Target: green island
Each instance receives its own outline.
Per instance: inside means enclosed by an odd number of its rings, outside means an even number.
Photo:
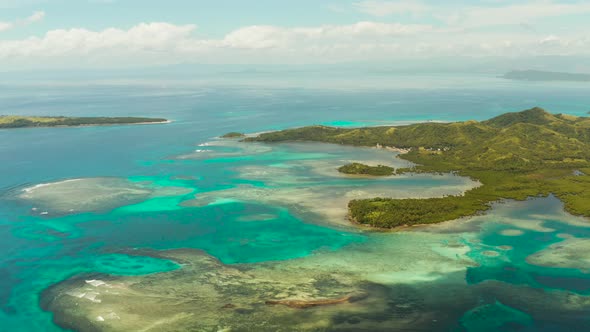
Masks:
[[[246,136],[245,134],[238,132],[230,132],[221,136],[221,138],[242,138]]]
[[[590,82],[590,74],[586,73],[579,73],[557,72],[550,71],[528,70],[515,70],[507,73],[501,77],[505,79],[525,81],[553,81],[586,82]]]
[[[264,142],[311,141],[358,146],[379,146],[392,147],[407,150],[398,156],[417,165],[410,168],[397,170],[398,174],[410,172],[433,173],[452,173],[478,180],[482,185],[468,191],[463,195],[424,199],[401,199],[381,198],[354,200],[349,203],[349,216],[353,222],[380,228],[390,228],[420,224],[437,223],[483,213],[491,208],[491,203],[505,199],[524,200],[531,197],[554,195],[564,202],[566,210],[575,215],[590,216],[590,118],[559,114],[552,114],[540,108],[535,108],[520,112],[507,113],[485,121],[472,121],[448,123],[421,123],[409,125],[360,128],[338,128],[322,126],[312,126],[267,133],[243,139],[247,142]]]
[[[391,167],[383,165],[371,166],[360,163],[352,163],[339,167],[338,170],[341,173],[353,175],[360,175],[383,176],[389,176],[394,174],[395,169]]]
[[[57,116],[53,117],[49,116],[24,116],[4,115],[0,117],[0,129],[18,128],[41,127],[77,126],[117,125],[130,124],[142,124],[163,123],[167,123],[168,119],[158,118],[134,117],[73,117]]]

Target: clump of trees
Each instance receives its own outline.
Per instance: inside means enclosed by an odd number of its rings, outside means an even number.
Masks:
[[[389,176],[394,174],[395,169],[391,167],[383,165],[371,166],[359,163],[352,163],[345,165],[338,168],[338,171],[345,174],[358,175],[386,176]]]
[[[230,132],[221,136],[221,138],[240,138],[245,137],[245,134],[238,132]]]

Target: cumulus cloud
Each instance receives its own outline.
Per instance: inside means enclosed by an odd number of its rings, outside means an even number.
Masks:
[[[241,27],[217,39],[198,38],[196,25],[177,25],[161,22],[139,24],[128,29],[109,28],[99,31],[84,29],[64,29],[52,30],[41,36],[15,40],[0,40],[0,64],[16,63],[48,66],[57,65],[99,66],[168,64],[184,62],[203,63],[328,63],[347,61],[393,61],[401,59],[429,58],[443,56],[518,56],[590,54],[590,43],[588,31],[577,31],[573,33],[548,34],[541,36],[536,32],[518,28],[514,31],[488,31],[453,29],[417,24],[386,23],[366,21],[345,25],[325,25],[306,27],[286,27],[263,25]]]
[[[24,24],[30,24],[43,20],[45,16],[45,12],[41,11],[37,11],[23,21]]]
[[[43,37],[32,37],[22,40],[0,41],[0,56],[47,56],[88,54],[92,52],[102,52],[129,53],[156,50],[169,50],[173,52],[175,47],[180,43],[189,40],[189,36],[196,27],[192,25],[179,26],[167,23],[142,23],[127,30],[110,28],[98,32],[85,29],[61,29],[48,31]]]
[[[389,37],[396,37],[413,35],[434,30],[431,26],[425,25],[405,25],[397,23],[359,22],[351,25],[327,25],[316,27],[284,28],[272,26],[251,26],[238,29],[230,33],[223,39],[222,44],[228,47],[247,49],[261,49],[287,47],[296,43],[314,43],[320,41],[329,41],[333,42],[338,41],[355,39],[363,37],[377,39]]]
[[[13,23],[9,22],[1,22],[0,20],[0,32],[8,30],[12,28],[13,28]]]
[[[24,19],[17,20],[10,22],[1,22],[0,20],[0,32],[10,30],[21,26],[25,26],[41,21],[45,16],[45,12],[41,11],[37,11],[30,16]]]

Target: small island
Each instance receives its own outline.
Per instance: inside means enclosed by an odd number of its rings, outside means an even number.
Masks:
[[[134,117],[72,117],[58,116],[54,117],[46,116],[23,116],[5,115],[0,117],[0,129],[20,128],[41,127],[62,127],[89,126],[112,125],[143,124],[149,124],[168,123],[168,119],[158,118]]]
[[[555,72],[548,71],[530,70],[514,70],[516,71],[511,71],[503,75],[502,78],[513,80],[530,81],[559,81],[582,82],[590,82],[590,74],[586,73],[577,73]]]
[[[391,228],[421,224],[437,223],[483,213],[491,208],[491,203],[506,199],[523,200],[532,197],[554,195],[565,203],[565,209],[572,214],[590,217],[590,140],[590,118],[559,114],[552,114],[540,108],[534,108],[520,112],[507,113],[483,122],[473,121],[446,123],[421,123],[409,125],[360,128],[341,128],[321,126],[312,126],[267,133],[243,139],[247,142],[266,142],[309,141],[360,146],[383,146],[402,149],[398,157],[413,162],[416,166],[405,169],[397,169],[397,173],[411,172],[434,173],[452,173],[478,180],[482,185],[468,191],[463,195],[424,199],[403,199],[381,198],[352,200],[349,204],[349,217],[354,222],[378,228]]]
[[[372,166],[367,165],[360,163],[352,163],[339,167],[338,170],[341,173],[352,175],[360,175],[383,176],[390,176],[394,174],[395,169],[391,167],[382,165]]]
[[[246,136],[245,134],[238,132],[230,132],[221,136],[221,138],[242,138]]]

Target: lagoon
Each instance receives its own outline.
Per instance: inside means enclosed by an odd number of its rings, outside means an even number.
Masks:
[[[380,194],[423,197],[462,191],[476,184],[459,177],[428,175],[372,179],[348,178],[337,172],[336,165],[367,159],[394,165],[399,162],[390,151],[323,145],[300,144],[246,147],[226,141],[220,142],[214,138],[232,130],[251,133],[314,124],[371,125],[404,121],[485,119],[502,113],[541,105],[553,111],[584,115],[590,100],[585,90],[539,84],[532,88],[521,83],[486,81],[486,86],[468,84],[443,88],[347,91],[340,89],[176,86],[166,88],[149,86],[108,87],[75,87],[10,88],[0,99],[0,107],[31,115],[56,114],[79,115],[98,116],[116,116],[125,109],[125,115],[159,117],[175,120],[166,126],[141,126],[26,129],[0,132],[0,172],[0,246],[5,254],[0,260],[0,319],[3,329],[60,331],[65,327],[82,327],[89,323],[120,330],[138,328],[147,321],[172,317],[193,307],[167,305],[160,316],[147,314],[164,304],[142,296],[146,317],[126,320],[127,288],[120,297],[104,294],[104,288],[85,281],[100,280],[110,285],[138,284],[132,290],[140,294],[169,292],[172,283],[181,297],[201,265],[213,274],[201,277],[199,286],[215,300],[198,302],[200,319],[181,316],[174,327],[192,326],[214,328],[253,324],[251,328],[273,316],[269,331],[286,321],[300,327],[334,329],[399,327],[426,330],[464,329],[471,331],[501,327],[506,330],[547,328],[558,332],[589,325],[589,272],[574,265],[560,266],[553,263],[555,244],[582,246],[578,240],[590,237],[586,219],[569,216],[555,197],[499,204],[486,215],[403,232],[385,233],[353,227],[343,219],[347,197]],[[303,309],[263,305],[268,300],[299,298],[337,298],[350,295],[365,294],[349,304]],[[45,192],[43,197],[20,198],[26,188],[80,178],[93,185],[67,189],[70,196]],[[72,200],[84,198],[96,186],[106,189],[99,206]],[[227,304],[232,304],[224,318],[208,314]],[[118,309],[114,313],[87,311],[91,303],[97,311],[107,305]],[[210,286],[218,282],[227,283],[227,293]],[[76,326],[63,325],[65,319],[83,324]],[[76,300],[82,309],[67,311]],[[270,274],[275,283],[262,287]]]

